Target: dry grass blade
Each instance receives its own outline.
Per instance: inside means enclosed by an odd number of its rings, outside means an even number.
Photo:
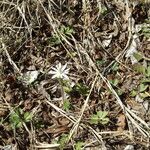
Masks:
[[[42,150],[46,149],[44,150],[49,149],[53,149],[53,150],[58,148],[60,145],[61,144],[48,144],[42,143],[38,143],[38,145],[33,146],[38,149],[44,149]]]
[[[20,71],[20,70],[11,58],[8,52],[4,43],[2,43],[2,46],[5,52],[9,62],[13,67],[15,71],[16,69],[17,73],[19,73],[21,76],[22,74]]]

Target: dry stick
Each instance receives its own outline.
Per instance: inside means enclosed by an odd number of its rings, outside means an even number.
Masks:
[[[39,149],[44,149],[42,150],[46,149],[45,150],[47,149],[52,150],[53,149],[54,150],[54,148],[57,148],[61,145],[59,144],[50,144],[38,143],[40,145],[35,145],[34,148]]]
[[[4,43],[2,43],[2,47],[4,50],[8,59],[9,63],[13,66],[14,70],[18,71],[16,72],[19,73],[22,77],[22,74],[18,67],[17,66],[11,58],[8,52]]]
[[[27,26],[28,31],[30,35],[31,40],[32,38],[31,27],[29,25],[26,19],[25,14],[25,13],[24,14],[19,6],[16,6],[24,21]],[[25,11],[25,9],[23,10]],[[23,2],[23,4],[24,4],[24,3]]]

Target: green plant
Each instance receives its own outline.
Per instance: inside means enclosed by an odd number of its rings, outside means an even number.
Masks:
[[[147,90],[146,89],[150,86],[149,85],[141,83],[139,86],[139,92],[143,92]]]
[[[60,34],[59,36],[59,33],[66,37],[69,38],[67,37],[71,36],[74,32],[73,28],[72,28],[68,26],[66,27],[67,26],[62,25],[59,30],[59,32],[58,34],[54,34],[53,36],[49,38],[49,41],[52,46],[54,45],[58,45],[62,42],[60,41],[64,41],[64,40]]]
[[[112,72],[113,70],[114,72],[119,70],[119,65],[116,61],[111,68]]]
[[[141,80],[139,86],[137,90],[132,90],[130,94],[133,98],[134,97],[139,94],[139,96],[143,99],[149,97],[150,97],[150,94],[147,92],[149,87],[150,79],[150,66],[146,67],[140,64],[135,64],[134,66],[134,70],[139,73],[143,74],[144,78],[144,79]]]
[[[143,83],[141,82],[139,86],[139,96],[143,99],[149,97],[150,97],[150,95],[147,91],[148,87],[149,89],[149,84],[147,82]]]
[[[62,134],[62,135],[59,140],[58,142],[60,145],[60,150],[63,150],[64,149],[66,144],[68,140],[68,134]]]
[[[68,111],[71,107],[70,101],[67,99],[65,101],[64,99],[63,105],[63,109],[66,111]]]
[[[133,55],[138,62],[143,59],[143,56],[139,53],[133,53]]]
[[[63,80],[63,87],[65,92],[69,94],[73,89],[74,83],[69,81],[70,80]]]
[[[113,86],[117,86],[119,82],[119,81],[116,77],[114,80],[110,80],[110,82]]]
[[[85,85],[82,83],[77,83],[73,88],[74,91],[76,91],[85,96],[88,94],[89,90],[89,88]]]
[[[100,124],[104,125],[108,124],[109,120],[108,116],[107,118],[108,112],[104,111],[98,111],[97,114],[93,114],[90,119],[90,123],[93,124]]]
[[[149,26],[145,26],[143,25],[142,29],[142,33],[145,37],[150,38],[150,27]]]
[[[102,15],[106,15],[108,11],[106,6],[104,5],[103,5],[99,7],[99,13]]]
[[[60,31],[62,33],[66,36],[69,36],[73,34],[74,32],[73,28],[69,27],[70,26],[64,27],[66,26],[61,26]]]
[[[105,64],[106,62],[106,60],[102,59],[103,60],[99,59],[97,61],[96,59],[96,64],[99,66],[101,66]]]
[[[59,36],[55,35],[53,35],[53,36],[49,38],[49,41],[52,46],[55,45],[59,45],[61,42],[61,38]]]
[[[135,64],[134,66],[134,70],[139,73],[145,74],[145,70],[146,70],[145,66],[144,66],[140,64]]]
[[[83,142],[79,141],[75,144],[75,150],[81,150],[84,144]]]
[[[22,127],[23,123],[26,123],[31,121],[32,119],[32,114],[28,112],[24,112],[21,108],[17,108],[17,109],[13,111],[10,115],[9,119],[12,127],[14,128],[18,128]]]
[[[146,74],[144,74],[148,77],[150,77],[150,66],[148,66],[146,70]]]
[[[118,95],[120,96],[124,94],[124,91],[118,87],[119,81],[116,77],[115,79],[111,80],[110,81],[110,82],[114,87],[115,88]],[[111,91],[110,90],[110,92],[111,92]]]
[[[132,97],[135,97],[138,93],[136,90],[132,90],[130,93],[131,98]]]

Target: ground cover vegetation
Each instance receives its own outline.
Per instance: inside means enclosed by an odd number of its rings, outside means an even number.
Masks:
[[[0,149],[7,150],[46,150],[50,149],[55,150],[139,150],[148,150],[150,146],[150,61],[150,0],[65,0],[0,0]]]

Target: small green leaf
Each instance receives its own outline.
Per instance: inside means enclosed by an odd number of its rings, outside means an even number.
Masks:
[[[140,84],[139,89],[140,92],[144,92],[148,87],[148,85],[142,84]]]
[[[119,82],[119,80],[118,79],[115,79],[110,81],[114,86],[117,86]]]
[[[60,31],[62,33],[66,35],[72,35],[74,32],[74,30],[70,27],[61,26]]]
[[[20,122],[16,124],[16,128],[18,128],[22,127],[23,123],[21,120]]]
[[[74,90],[78,92],[83,95],[87,95],[89,90],[87,86],[82,83],[79,83],[75,85],[73,89]]]
[[[106,124],[109,122],[109,118],[107,116],[106,118],[104,118],[101,120],[101,124],[105,125]]]
[[[26,122],[30,122],[32,119],[32,114],[28,112],[25,112],[24,115],[24,121]]]
[[[63,86],[63,88],[66,93],[70,93],[72,90],[72,88],[71,87]]]
[[[150,77],[150,66],[148,66],[146,72],[146,76],[149,77]]]
[[[143,59],[143,56],[139,53],[134,53],[133,55],[138,62]]]
[[[119,90],[118,88],[117,93],[119,96],[123,95],[124,92],[120,89]]]
[[[93,124],[98,124],[99,119],[98,116],[99,115],[92,115],[91,118],[90,123]]]
[[[58,142],[60,145],[60,150],[63,150],[68,140],[68,135],[67,134],[63,134],[60,138]]]
[[[100,66],[104,65],[106,62],[103,58],[102,60],[96,60],[96,64]]]
[[[143,65],[137,64],[135,64],[133,68],[133,69],[139,73],[145,74],[146,69]]]
[[[149,84],[150,83],[150,79],[146,78],[141,81],[143,83],[148,83]]]
[[[61,38],[55,35],[54,36],[49,38],[49,42],[52,46],[61,44]]]
[[[104,119],[108,114],[108,112],[104,111],[98,111],[97,114],[100,119]]]
[[[75,150],[81,150],[84,144],[84,143],[79,141],[79,143],[78,141],[75,145]]]
[[[112,71],[117,71],[119,68],[119,64],[118,63],[114,63],[114,64],[111,68]]]
[[[64,99],[63,108],[66,112],[67,111],[71,108],[71,105],[69,100],[67,98],[65,101]]]
[[[109,112],[103,111],[98,111],[96,115],[95,114],[91,116],[91,118],[90,123],[93,124],[99,124],[99,123],[104,125],[108,123],[109,122],[109,118],[107,117],[108,113]]]
[[[17,126],[17,128],[22,126],[22,121],[19,115],[19,109],[17,109],[17,110],[11,113],[9,119],[12,126],[12,127],[16,128]]]
[[[135,97],[137,95],[137,91],[133,90],[132,90],[130,94],[131,97]]]
[[[31,113],[27,112],[23,113],[25,112],[20,108],[17,108],[17,109],[13,111],[10,115],[9,119],[11,124],[14,128],[18,128],[22,127],[24,121],[25,123],[31,121],[32,117]]]
[[[104,5],[103,4],[100,10],[100,12],[103,16],[104,15],[107,13],[107,7]]]
[[[143,35],[148,38],[150,38],[150,28],[148,27],[143,27],[142,30]]]

